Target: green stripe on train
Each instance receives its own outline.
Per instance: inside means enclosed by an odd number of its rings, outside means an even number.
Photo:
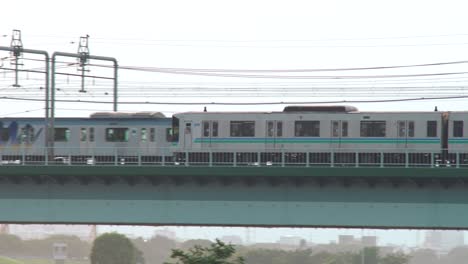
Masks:
[[[274,143],[281,144],[279,143],[297,144],[302,144],[306,143],[311,144],[331,144],[329,143],[336,144],[340,143],[343,144],[349,143],[371,144],[406,144],[404,143],[411,144],[440,144],[440,141],[426,140],[409,141],[385,140],[344,140],[340,141],[310,140],[278,140],[274,141],[270,140],[223,140],[216,139],[208,140],[201,140],[197,139],[193,142],[198,143],[239,143],[262,144]]]

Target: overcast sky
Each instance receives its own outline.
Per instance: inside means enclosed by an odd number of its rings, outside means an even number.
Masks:
[[[0,46],[9,46],[13,29],[21,29],[24,48],[77,53],[79,36],[89,35],[89,50],[92,55],[116,57],[122,66],[181,68],[277,70],[347,68],[422,64],[444,62],[463,61],[467,59],[468,33],[465,1],[207,1],[8,1],[2,4],[0,31]],[[466,96],[468,64],[461,63],[434,67],[413,67],[397,69],[324,72],[275,72],[276,78],[240,78],[130,71],[122,68],[119,72],[119,101],[172,102],[288,102],[301,101],[310,102],[344,100],[365,100],[438,96]],[[80,79],[76,77],[57,76],[57,99],[71,99],[112,101],[112,81],[86,78],[87,93],[79,93]],[[4,91],[4,96],[43,99],[43,75],[23,73],[19,75],[20,88],[12,87],[14,75],[10,72],[0,74],[0,89]],[[350,103],[364,110],[433,110],[436,104],[440,110],[465,110],[466,99],[418,102],[365,104]],[[43,103],[10,101],[2,100],[1,116],[43,116]],[[112,105],[57,102],[57,116],[86,116],[97,110],[112,110]],[[182,110],[201,110],[204,106],[156,105],[122,105],[118,109],[122,111],[147,110],[159,110],[170,114]],[[417,75],[409,78],[318,79],[314,78],[293,79],[289,76],[377,76],[402,74]],[[89,66],[89,75],[112,77],[111,72]],[[23,69],[40,68],[44,65],[36,61],[22,60]],[[282,105],[249,106],[249,109],[280,110]],[[246,107],[209,106],[209,110],[242,110]],[[418,74],[458,73],[442,76],[418,76]],[[76,66],[69,66],[64,72],[77,73]],[[236,95],[232,90],[240,87],[247,91]],[[7,58],[3,63],[4,67],[13,67]],[[413,86],[410,94],[403,90]],[[5,51],[0,58],[10,56]],[[24,54],[25,58],[40,58]],[[96,64],[104,62],[91,61]]]
[[[347,68],[423,64],[467,60],[468,34],[467,1],[396,0],[388,1],[365,0],[281,1],[240,0],[232,1],[209,0],[189,1],[118,1],[15,0],[2,2],[0,17],[0,46],[10,46],[12,29],[21,30],[24,48],[49,51],[77,52],[79,36],[89,35],[89,50],[92,55],[116,57],[122,66],[181,68],[290,70],[295,69]],[[459,95],[466,95],[468,64],[462,63],[440,67],[413,67],[393,70],[348,72],[344,71],[334,72],[273,73],[277,75],[294,76],[298,75],[317,76],[419,74],[457,72],[462,74],[444,76],[380,79],[365,78],[361,80],[318,79],[245,78],[198,76],[120,70],[119,75],[121,94],[120,101],[185,102],[247,102],[347,100],[404,97],[402,86],[422,87],[419,94],[411,94],[405,97],[420,97],[435,94],[444,95],[443,86],[459,86]],[[58,76],[58,99],[82,99],[111,101],[112,82],[89,78],[85,81],[88,93],[78,93],[80,78]],[[44,83],[42,75],[21,73],[19,77],[20,87],[12,87],[15,75],[0,71],[0,95],[4,96],[42,99]],[[440,110],[468,110],[466,99],[421,102],[356,104],[361,110],[432,110],[437,104]],[[43,116],[43,103],[1,100],[0,116]],[[57,116],[86,116],[98,110],[112,110],[111,105],[57,102]],[[124,111],[146,110],[162,111],[169,114],[179,111],[201,110],[203,106],[158,105],[121,105],[118,109]],[[384,241],[415,241],[415,233],[406,233],[403,240],[400,232],[395,235],[384,235]],[[338,92],[338,86],[344,89],[334,97],[329,95],[319,96],[310,94],[324,87]],[[258,97],[252,90],[239,97],[232,96],[232,87],[257,88]],[[264,231],[259,230],[259,240],[275,240],[281,232]],[[170,97],[182,88],[193,94],[204,93],[202,97]],[[375,93],[362,92],[351,98],[349,89],[376,87]],[[209,110],[246,110],[246,106],[209,106]],[[22,69],[41,68],[43,63],[24,59]],[[327,231],[312,233],[306,237],[321,236],[322,241],[332,240],[339,231],[335,230],[332,236],[323,236]],[[250,106],[247,109],[280,110],[282,105]],[[4,58],[2,67],[12,67],[8,52],[0,52],[0,58]],[[284,92],[268,97],[264,92],[273,86]],[[108,76],[109,71],[92,68],[90,74]],[[207,94],[208,88],[221,91],[219,97]],[[148,229],[129,229],[125,230],[146,233]],[[76,66],[70,66],[68,72],[77,73]],[[294,95],[288,92],[295,89],[300,93]],[[25,58],[40,58],[24,54]]]

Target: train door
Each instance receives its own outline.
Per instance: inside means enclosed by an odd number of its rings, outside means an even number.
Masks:
[[[184,133],[184,148],[189,149],[192,147],[192,123],[190,122],[185,122]]]
[[[408,146],[408,138],[414,137],[414,121],[402,120],[398,121],[397,122],[397,147],[400,148],[407,148]]]
[[[202,148],[211,148],[212,146],[212,142],[213,138],[217,138],[218,136],[218,121],[203,121],[202,124],[202,134],[201,132],[202,138]]]
[[[266,135],[265,140],[265,146],[266,150],[272,149],[276,149],[278,142],[278,138],[283,136],[283,125],[282,121],[273,120],[270,120],[266,121],[266,127],[265,131]]]
[[[337,120],[333,120],[331,121],[331,125],[330,134],[331,132],[330,139],[330,147],[333,149],[337,149],[342,147],[342,138],[348,136],[348,121]]]
[[[144,155],[148,155],[149,149],[150,151],[149,142],[149,129],[144,127],[145,128],[140,128],[139,133],[139,138],[138,136],[139,142],[139,147],[140,153],[142,153]]]
[[[95,128],[93,127],[80,127],[80,155],[92,155],[96,147],[95,138]]]

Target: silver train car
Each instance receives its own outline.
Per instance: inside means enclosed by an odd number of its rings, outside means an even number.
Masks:
[[[172,157],[172,153],[169,149],[173,145],[167,137],[171,129],[171,119],[158,112],[142,112],[138,113],[96,113],[87,118],[55,118],[54,127],[53,148],[46,150],[46,127],[44,118],[0,118],[0,148],[1,162],[6,163],[17,161],[24,163],[43,162],[46,158],[73,163],[86,162],[111,163],[117,160],[130,160],[137,156],[141,156],[145,160],[155,161],[164,156]]]
[[[193,164],[273,164],[328,165],[332,164],[357,165],[432,165],[449,164],[468,165],[468,134],[468,112],[361,112],[350,106],[288,106],[281,112],[190,112],[174,114],[171,119],[157,112],[125,113],[96,113],[87,118],[56,118],[55,124],[53,148],[47,150],[45,139],[45,122],[43,118],[0,118],[0,160],[2,164],[12,162],[31,163],[54,159],[72,164],[109,164],[126,163],[151,164],[168,162],[176,165],[182,162]]]
[[[221,153],[236,152],[236,156],[227,159],[248,160],[270,163],[283,159],[290,163],[324,163],[337,162],[341,163],[400,164],[404,162],[423,164],[442,163],[449,159],[448,148],[462,148],[468,141],[468,137],[464,135],[460,123],[468,116],[466,112],[452,113],[435,111],[431,112],[361,112],[351,106],[289,106],[281,112],[191,112],[175,114],[173,118],[174,141],[178,141],[178,151],[179,159],[200,159],[202,163],[206,157],[200,153],[213,152],[216,159]],[[252,152],[261,152],[261,157],[252,157]],[[458,138],[452,138],[457,133]]]

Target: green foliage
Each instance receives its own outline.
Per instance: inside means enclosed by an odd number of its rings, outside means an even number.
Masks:
[[[92,247],[90,259],[92,264],[136,264],[139,257],[138,251],[130,240],[126,236],[116,233],[105,233],[97,238],[94,242]]]
[[[196,246],[207,247],[209,247],[213,242],[209,240],[203,239],[193,239],[183,242],[182,244],[180,247],[180,248],[185,250],[190,249]]]
[[[385,255],[385,256],[380,258],[379,264],[405,264],[409,263],[409,261],[410,257],[407,255],[401,252],[396,252],[398,253],[393,253]]]
[[[176,249],[172,250],[171,258],[175,259],[178,261],[172,264],[245,264],[244,259],[241,257],[234,258],[235,250],[233,245],[223,243],[219,240],[216,240],[216,242],[211,244],[209,247],[205,247],[197,245],[187,251]],[[169,262],[165,264],[171,264]]]
[[[0,264],[20,264],[22,263],[18,261],[10,258],[5,257],[1,257],[0,255]]]

